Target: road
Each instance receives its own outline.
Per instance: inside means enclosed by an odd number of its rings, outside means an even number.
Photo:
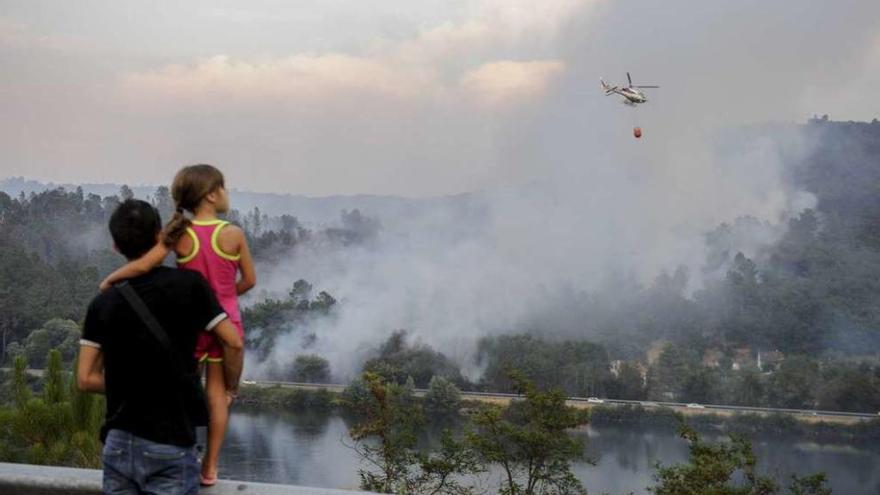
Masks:
[[[730,415],[747,413],[763,415],[783,414],[794,416],[798,419],[809,422],[843,423],[849,424],[876,419],[880,419],[880,414],[833,411],[774,408],[708,404],[692,404],[658,401],[644,401],[613,399],[595,399],[579,397],[568,397],[567,404],[574,407],[585,408],[607,405],[619,405],[640,406],[646,409],[661,408],[670,408],[687,415],[706,414]],[[260,380],[262,381],[245,381],[245,384],[265,387],[276,386],[314,390],[327,390],[333,392],[342,392],[347,385],[341,384],[317,384],[293,382]],[[461,399],[503,404],[522,396],[513,394],[482,392],[461,392]],[[28,373],[34,376],[43,376],[43,370],[28,369]],[[415,389],[416,396],[424,396],[426,389]],[[12,368],[0,368],[4,371],[12,371]]]
[[[658,401],[645,401],[575,397],[568,397],[567,404],[574,407],[586,408],[609,405],[616,406],[640,406],[646,409],[669,408],[688,415],[703,414],[714,414],[729,415],[746,413],[764,415],[782,414],[794,416],[798,419],[810,422],[842,423],[849,424],[876,419],[880,419],[880,414],[850,412],[792,409],[707,404],[692,404]],[[245,384],[264,387],[276,386],[314,390],[327,390],[333,392],[342,392],[346,386],[341,384],[317,384],[277,381],[244,381]],[[523,396],[515,394],[480,392],[461,392],[461,400],[472,400],[504,404]],[[415,396],[424,396],[426,389],[415,389]]]

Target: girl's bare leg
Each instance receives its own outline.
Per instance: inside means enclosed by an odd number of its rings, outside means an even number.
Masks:
[[[207,479],[212,479],[217,477],[219,453],[224,440],[228,422],[228,404],[222,362],[207,362],[206,394],[209,412],[206,453],[202,462],[201,475]]]

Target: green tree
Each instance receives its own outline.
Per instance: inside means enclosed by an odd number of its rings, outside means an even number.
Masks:
[[[130,187],[124,184],[120,188],[119,196],[123,202],[124,201],[134,198],[134,194]]]
[[[478,356],[485,365],[485,370],[481,379],[483,389],[500,392],[511,392],[517,385],[510,379],[508,370],[514,368],[518,370],[540,389],[559,388],[569,395],[605,395],[605,388],[612,380],[608,355],[604,347],[592,342],[580,341],[549,342],[531,335],[503,335],[481,339],[478,344]]]
[[[61,465],[81,467],[100,467],[101,444],[99,440],[99,432],[103,414],[103,399],[83,395],[75,386],[75,379],[68,384],[62,371],[60,353],[54,349],[48,359],[49,366],[43,380],[43,393],[38,397],[33,397],[25,379],[25,357],[17,358],[13,382],[16,398],[14,406],[0,408],[0,460],[7,462],[22,462],[36,464]]]
[[[772,479],[758,475],[756,469],[756,460],[749,441],[740,436],[731,435],[731,443],[710,444],[702,441],[696,431],[683,424],[680,430],[681,437],[689,442],[690,456],[688,462],[680,465],[665,467],[658,463],[655,478],[656,485],[648,489],[658,495],[769,495],[777,492],[778,487]],[[742,473],[740,479],[735,480],[736,473]]]
[[[31,397],[31,391],[27,384],[27,359],[23,356],[18,356],[14,362],[13,388],[16,407],[21,408],[27,404]]]
[[[614,383],[614,392],[609,394],[611,397],[628,400],[641,400],[645,398],[645,380],[639,367],[632,363],[624,362],[621,365]]]
[[[758,474],[756,469],[757,461],[750,442],[745,437],[734,434],[730,435],[730,442],[712,443],[704,442],[693,428],[682,423],[679,434],[689,443],[690,456],[687,462],[673,466],[664,466],[658,463],[654,477],[656,484],[648,490],[658,495],[771,495],[779,492],[779,486],[772,478]],[[823,473],[803,477],[793,476],[788,492],[794,495],[830,495],[831,491],[825,485],[826,479]]]
[[[801,477],[793,475],[789,487],[790,495],[832,495],[832,490],[826,486],[827,478],[824,473],[819,473]]]
[[[26,360],[26,352],[23,346],[18,342],[12,342],[7,345],[5,350],[6,354],[6,360],[13,362],[20,356],[24,357]]]
[[[330,366],[328,361],[322,357],[317,355],[298,355],[293,364],[291,375],[293,381],[309,383],[328,383],[330,380]]]
[[[313,286],[304,279],[298,279],[293,285],[289,292],[290,299],[296,302],[304,301],[308,301],[310,297]]]
[[[835,370],[834,374],[825,381],[820,390],[819,397],[819,408],[829,410],[875,413],[880,409],[880,380],[873,376],[869,367],[844,367],[843,369]]]
[[[49,351],[49,356],[46,371],[44,389],[44,399],[47,404],[52,405],[58,405],[66,399],[66,391],[64,383],[64,378],[62,374],[62,368],[61,353],[56,349]]]
[[[804,356],[792,356],[783,361],[778,370],[771,376],[768,397],[769,404],[774,407],[808,409],[815,408],[815,397],[818,385],[819,371],[818,363],[814,359]]]
[[[458,366],[443,354],[424,344],[408,344],[406,331],[399,330],[392,333],[389,337],[375,352],[375,357],[367,360],[364,365],[364,371],[373,373],[382,376],[385,380],[403,384],[410,376],[414,381],[414,386],[421,388],[426,388],[433,376],[442,376],[458,383],[466,382],[460,373]]]
[[[449,431],[443,431],[440,448],[435,451],[423,451],[416,448],[417,434],[425,422],[420,404],[413,399],[411,387],[383,380],[378,374],[363,373],[363,378],[350,385],[343,394],[343,403],[359,417],[357,424],[350,429],[350,436],[355,442],[355,451],[373,468],[359,470],[362,489],[383,493],[440,495],[469,495],[474,493],[474,487],[463,482],[463,477],[481,472],[484,468],[474,451],[465,443],[453,437]]]
[[[423,417],[420,409],[412,400],[403,386],[385,381],[379,376],[368,372],[363,374],[363,382],[369,394],[365,397],[361,396],[358,401],[346,404],[362,418],[349,432],[351,437],[355,442],[355,450],[361,458],[374,467],[374,469],[360,469],[361,489],[383,493],[412,493],[411,480],[413,476],[413,468],[417,460],[415,448],[418,428],[423,424]]]
[[[483,406],[473,418],[474,429],[467,434],[468,442],[484,462],[499,465],[504,477],[500,493],[507,495],[560,494],[587,493],[571,470],[571,462],[577,460],[591,461],[585,457],[583,440],[570,436],[568,430],[586,424],[589,420],[588,412],[567,406],[564,394],[558,390],[543,392],[539,391],[519,373],[511,373],[511,378],[525,397],[524,401],[511,403],[506,410],[496,406]]]
[[[458,415],[461,405],[461,395],[459,389],[449,380],[440,376],[433,376],[428,385],[428,389],[424,399],[425,410],[434,417],[445,418],[453,417]]]
[[[447,494],[452,495],[470,495],[475,493],[475,487],[464,482],[467,476],[474,475],[485,471],[485,467],[480,461],[475,451],[469,448],[467,444],[454,438],[448,430],[444,430],[441,439],[441,446],[437,451],[429,452],[421,452],[417,455],[418,463],[418,474],[412,484],[416,493],[431,495]]]
[[[76,355],[80,334],[79,326],[71,320],[56,318],[45,322],[41,328],[32,331],[25,341],[24,347],[30,365],[36,368],[43,368],[46,364],[46,357],[51,349],[58,349],[64,362],[71,362]]]
[[[161,217],[166,221],[170,219],[175,210],[173,199],[167,186],[159,186],[153,196],[153,203],[159,212]]]
[[[690,371],[683,385],[681,395],[681,399],[689,402],[712,403],[718,399],[720,380],[715,370],[700,366]]]
[[[670,398],[682,398],[689,380],[701,369],[697,355],[693,351],[668,342],[663,348],[656,362],[650,368],[648,377],[649,395],[652,399],[663,400]]]
[[[729,401],[731,404],[738,405],[760,407],[765,405],[766,397],[765,383],[760,372],[753,369],[739,370],[734,376],[732,389]]]

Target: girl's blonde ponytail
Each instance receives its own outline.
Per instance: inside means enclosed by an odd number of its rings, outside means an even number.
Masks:
[[[184,215],[184,209],[178,206],[174,214],[170,220],[165,226],[162,235],[162,241],[166,247],[173,249],[177,243],[186,232],[186,231],[192,224],[191,220]]]

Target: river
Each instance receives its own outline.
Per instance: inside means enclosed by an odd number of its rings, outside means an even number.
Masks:
[[[357,455],[345,444],[350,444],[346,421],[337,414],[313,413],[247,412],[238,411],[231,415],[227,441],[221,458],[220,471],[223,478],[320,487],[357,489],[360,464]],[[573,470],[591,494],[645,494],[652,483],[653,466],[658,461],[668,464],[686,460],[687,444],[666,428],[628,425],[592,427],[578,434],[588,437],[587,453],[598,460],[595,466],[580,462]],[[766,437],[752,442],[761,473],[770,474],[787,484],[790,473],[806,474],[823,470],[827,474],[835,494],[880,494],[880,446],[857,447],[843,443],[818,443],[789,437]],[[493,480],[484,480],[484,486]]]

